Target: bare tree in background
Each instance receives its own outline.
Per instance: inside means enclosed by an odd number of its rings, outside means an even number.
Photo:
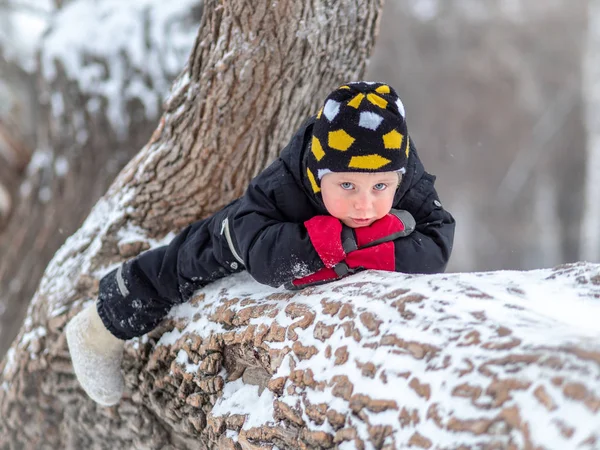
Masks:
[[[582,259],[593,261],[600,261],[600,0],[589,0],[588,7],[587,39],[583,64],[583,78],[582,93],[585,100],[585,120],[587,136],[587,158],[585,182],[584,215],[581,231],[582,238],[580,251]]]

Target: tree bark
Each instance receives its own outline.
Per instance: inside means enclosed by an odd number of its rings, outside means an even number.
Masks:
[[[91,73],[102,72],[103,79],[94,81],[95,88],[102,83],[111,83],[119,89],[118,95],[127,104],[120,120],[130,125],[121,134],[111,119],[110,106],[114,100],[96,91],[90,91],[88,86],[67,69],[70,62],[55,57],[56,46],[51,43],[52,35],[67,31],[56,25],[45,34],[46,40],[41,45],[37,70],[33,76],[37,80],[36,101],[32,106],[36,116],[27,122],[36,123],[35,152],[27,157],[25,164],[31,160],[25,171],[16,167],[12,174],[0,169],[0,184],[4,184],[11,201],[9,214],[2,214],[0,205],[0,223],[4,215],[4,223],[0,233],[0,356],[4,355],[24,319],[27,307],[51,258],[67,237],[78,229],[94,204],[106,190],[119,171],[147,141],[159,118],[159,105],[164,94],[157,92],[160,87],[155,80],[161,76],[170,83],[177,76],[161,66],[148,68],[151,75],[134,66],[135,56],[123,49],[116,63],[104,55],[82,52],[74,47],[66,58],[80,61],[81,72],[87,71],[88,81]],[[156,92],[157,104],[154,112],[144,104],[142,95],[126,95],[127,87],[136,83],[145,87],[145,93]],[[171,40],[170,30],[162,30],[164,42],[156,43],[143,35],[131,35],[132,40],[145,42],[144,52],[152,54],[152,45],[165,44]],[[199,22],[199,16],[190,12],[183,23],[172,23],[182,29]],[[150,28],[154,24],[147,18],[146,28]],[[98,17],[98,28],[106,17]]]
[[[200,410],[182,432],[174,430],[164,416],[175,417],[152,399],[159,408],[153,412],[144,405],[149,400],[138,396],[129,409],[137,418],[128,415],[117,421],[125,427],[132,418],[136,430],[123,428],[118,439],[107,444],[96,431],[81,428],[97,409],[78,391],[64,342],[63,327],[87,300],[96,297],[98,277],[109,266],[153,245],[168,233],[211,213],[242,193],[249,180],[271,161],[304,118],[313,113],[329,90],[350,79],[360,79],[375,41],[382,1],[297,2],[289,0],[257,5],[238,0],[224,3],[214,0],[205,3],[201,27],[187,67],[176,82],[157,129],[143,150],[129,163],[81,227],[56,254],[47,269],[27,313],[27,319],[3,363],[3,383],[0,392],[0,442],[11,448],[80,448],[91,444],[100,447],[144,442],[149,447],[216,445],[212,440],[200,445],[197,440],[207,433]],[[34,253],[41,251],[52,232],[47,220],[68,230],[61,220],[61,205],[53,205],[53,216],[46,210],[33,219],[42,229],[21,231],[6,252],[9,261],[28,239],[37,237]],[[114,137],[103,131],[108,125],[87,117],[90,137],[98,147],[109,147]],[[71,189],[72,196],[64,195],[64,202],[75,203],[83,188],[94,193],[103,190],[101,181]],[[0,277],[4,280],[17,278],[13,271],[33,270],[26,261],[19,269],[2,260]],[[105,162],[86,157],[76,160],[86,169],[79,172],[81,178]],[[69,97],[68,83],[64,78],[63,103],[67,109],[77,106],[77,98]],[[54,139],[62,144],[59,148],[71,149],[74,144],[61,134]],[[38,196],[44,178],[41,172],[32,191]],[[70,179],[50,178],[65,191]],[[63,128],[69,129],[70,110],[65,112]]]

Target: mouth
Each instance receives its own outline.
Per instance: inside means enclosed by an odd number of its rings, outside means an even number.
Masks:
[[[371,219],[363,219],[351,218],[351,221],[356,224],[359,225],[368,225],[371,221]]]

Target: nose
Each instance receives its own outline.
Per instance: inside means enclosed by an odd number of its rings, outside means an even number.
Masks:
[[[357,193],[354,204],[355,210],[363,212],[367,211],[370,209],[372,201],[369,193],[367,192],[360,192],[362,193]]]

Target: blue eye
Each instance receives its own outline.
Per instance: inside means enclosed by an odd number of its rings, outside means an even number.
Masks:
[[[378,191],[382,191],[386,189],[387,188],[387,184],[383,183],[379,183],[375,185],[374,184],[374,189]]]
[[[348,182],[342,182],[341,184],[340,182],[340,187],[345,190],[350,190],[354,187],[352,183]]]

